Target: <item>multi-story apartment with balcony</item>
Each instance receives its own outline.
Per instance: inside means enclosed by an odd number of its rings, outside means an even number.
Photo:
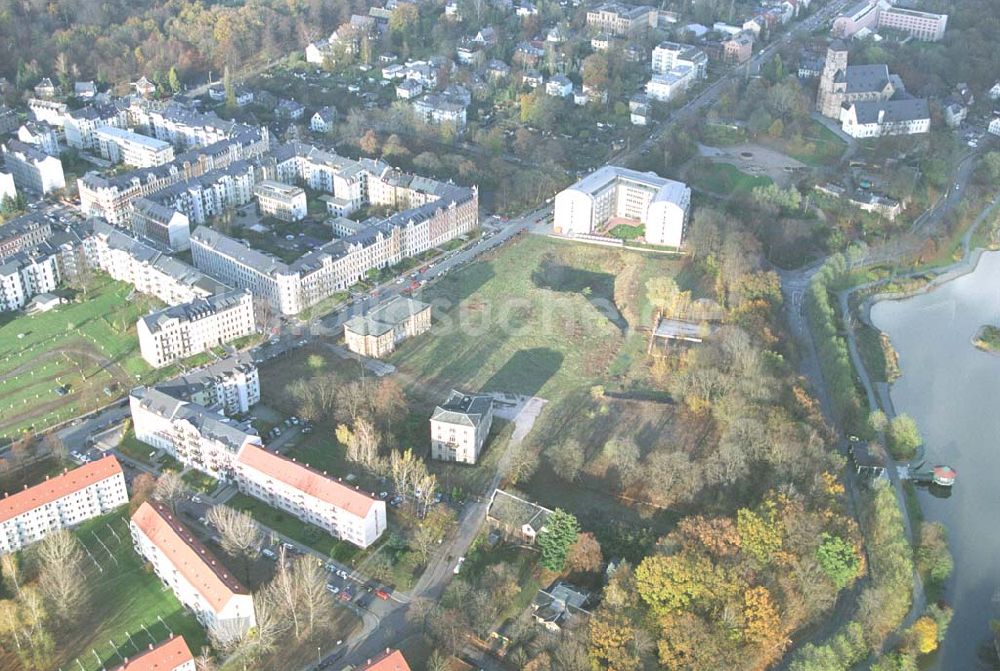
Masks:
[[[233,421],[221,414],[202,405],[177,398],[165,392],[172,388],[168,384],[162,389],[142,387],[131,390],[129,400],[134,430],[137,439],[158,449],[164,450],[183,464],[222,480],[231,480],[234,476],[237,453],[247,444],[261,445],[261,439],[250,426]]]
[[[295,515],[298,519],[321,528],[333,536],[363,548],[369,547],[386,531],[386,506],[384,502],[292,460],[248,443],[240,452],[237,459],[236,478],[241,491],[271,506]]]
[[[150,168],[144,168],[109,177],[102,176],[96,172],[90,172],[78,180],[81,208],[85,215],[103,218],[112,224],[126,224],[131,218],[132,203],[135,199],[153,194],[179,182],[195,179],[213,171],[227,168],[235,163],[257,157],[268,150],[267,130],[241,126],[241,132],[231,139],[224,140],[179,155],[170,163]],[[186,216],[192,217],[191,212],[185,212]]]
[[[158,166],[166,164],[174,160],[174,154],[173,145],[165,141],[136,133],[129,130],[112,126],[105,126],[94,130],[94,136],[97,144],[97,148],[102,157],[114,163],[120,163],[139,168],[145,168]]]
[[[170,508],[160,502],[146,501],[133,514],[129,525],[135,551],[150,563],[157,576],[215,637],[224,640],[231,640],[239,637],[257,623],[251,594],[224,566],[177,518]]]
[[[242,289],[218,294],[161,310],[141,318],[137,323],[140,351],[144,359],[153,367],[160,368],[180,359],[204,352],[214,347],[256,332],[252,294],[248,290]]]
[[[233,355],[197,370],[188,372],[172,380],[157,385],[157,389],[177,399],[190,402],[216,410],[227,416],[245,414],[260,400],[260,383],[258,370],[250,355],[244,352]]]
[[[706,74],[708,58],[704,51],[693,46],[675,42],[663,41],[653,48],[651,56],[651,66],[653,72],[663,74],[672,70],[675,66],[682,65],[691,67],[694,71],[697,78],[704,78]]]
[[[122,468],[114,456],[110,455],[53,477],[48,477],[41,483],[12,494],[5,493],[0,502],[0,553],[15,552],[39,540],[52,531],[76,526],[84,521],[106,513],[128,502],[128,495]]]
[[[65,179],[60,159],[46,154],[37,148],[18,140],[10,140],[3,148],[6,169],[11,173],[15,184],[20,190],[43,195],[65,187]]]
[[[123,664],[115,668],[113,671],[197,671],[193,655],[184,638],[180,636],[172,636],[156,645],[150,644],[147,650],[140,652],[133,656],[123,658]]]
[[[691,189],[682,183],[660,177],[650,172],[645,173],[613,166],[604,166],[556,195],[554,209],[554,231],[563,235],[588,235],[597,231],[613,219],[637,221],[645,225],[645,240],[652,244],[676,247],[680,246],[690,211]]]
[[[134,101],[128,112],[130,122],[148,135],[185,149],[203,147],[226,140],[232,139],[251,128],[233,121],[225,120],[212,113],[203,113],[194,111],[173,103],[164,104],[154,101]],[[266,141],[267,128],[256,129],[264,135]]]
[[[272,180],[263,180],[254,187],[254,194],[257,198],[258,208],[261,214],[268,215],[284,221],[298,221],[305,218],[307,211],[307,201],[305,191],[299,187]]]
[[[98,146],[96,133],[97,129],[110,127],[127,128],[127,114],[125,109],[115,105],[104,105],[94,104],[75,110],[68,110],[65,116],[64,131],[67,145],[76,149],[95,150]]]
[[[53,251],[50,245],[43,243],[38,247],[18,253],[0,262],[0,311],[9,311],[21,309],[34,295],[54,291],[62,279],[59,263],[59,254]]]
[[[172,306],[184,304],[225,292],[229,288],[179,260],[164,254],[104,222],[94,220],[92,234],[85,239],[84,246],[88,262],[93,267],[101,269],[113,278],[133,285],[138,291],[155,296],[165,303]]]
[[[16,218],[0,225],[0,260],[27,249],[37,246],[51,237],[53,232],[50,222],[40,213],[30,213]]]
[[[489,434],[493,417],[493,400],[491,396],[485,395],[464,394],[453,390],[445,403],[436,407],[430,420],[431,436],[431,456],[435,459],[470,464],[476,463]]]
[[[189,178],[166,187],[147,198],[179,212],[196,225],[204,224],[211,217],[216,216],[226,210],[248,204],[253,200],[256,176],[254,168],[246,161],[241,160],[194,177]]]

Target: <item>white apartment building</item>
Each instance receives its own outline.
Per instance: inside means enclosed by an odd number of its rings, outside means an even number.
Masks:
[[[168,186],[152,195],[148,198],[181,213],[191,222],[203,225],[210,217],[218,215],[226,210],[246,205],[254,199],[255,171],[251,164],[242,160]]]
[[[690,45],[675,42],[663,41],[653,48],[651,56],[651,68],[654,73],[664,74],[670,71],[676,66],[680,65],[687,66],[695,70],[695,76],[700,79],[706,76],[708,57],[702,50]]]
[[[0,553],[15,552],[39,540],[52,531],[75,526],[86,520],[106,513],[128,502],[128,495],[122,468],[114,456],[110,455],[53,477],[48,477],[41,483],[12,494],[5,493],[0,502]]]
[[[386,506],[384,502],[287,458],[248,443],[240,452],[237,459],[237,481],[241,491],[271,506],[288,512],[303,521],[322,528],[333,536],[364,548],[375,542],[386,529]]]
[[[16,199],[17,195],[16,185],[15,184],[11,173],[0,171],[0,202],[2,202],[5,198]]]
[[[190,248],[190,220],[185,214],[175,209],[146,198],[139,198],[133,202],[132,229],[139,236],[153,241],[168,248],[172,251],[182,251]]]
[[[252,294],[246,290],[235,290],[160,310],[140,319],[137,324],[141,355],[152,367],[159,368],[181,359],[204,352],[216,346],[256,332]]]
[[[613,219],[640,222],[646,226],[646,241],[652,244],[679,247],[689,215],[691,191],[685,184],[659,177],[653,173],[645,173],[614,166],[604,166],[556,195],[554,209],[554,232],[563,235],[590,235]]]
[[[109,274],[113,279],[131,284],[140,292],[152,295],[169,305],[181,305],[224,292],[229,288],[175,258],[164,254],[103,222],[93,221],[93,233],[84,242],[84,248],[89,264]]]
[[[17,132],[17,139],[26,144],[34,146],[46,154],[58,157],[60,153],[60,148],[57,134],[55,128],[44,122],[33,122],[29,122],[20,126]]]
[[[121,666],[116,667],[113,671],[196,671],[194,657],[184,638],[180,636],[171,635],[171,637],[154,646],[150,644],[147,650],[141,652],[132,657],[125,657]]]
[[[38,248],[18,253],[0,262],[0,312],[21,309],[36,294],[55,291],[61,280],[58,252],[53,250],[47,245],[43,245]]]
[[[224,120],[214,114],[196,112],[172,103],[165,105],[144,101],[138,101],[133,103],[128,112],[132,124],[141,128],[149,135],[165,142],[188,149],[203,147],[232,138],[239,132],[239,124],[233,121]],[[266,134],[266,128],[260,131]]]
[[[429,124],[440,125],[447,123],[453,124],[457,130],[463,130],[467,122],[467,105],[449,97],[434,93],[430,93],[420,98],[414,99],[411,104],[414,112],[420,119]]]
[[[204,626],[224,640],[237,637],[257,624],[251,594],[195,537],[163,503],[146,500],[131,517],[130,528],[135,551],[151,564],[155,573],[185,607],[191,610]]]
[[[44,99],[32,98],[28,100],[28,108],[36,120],[45,122],[62,129],[68,112],[67,104]]]
[[[46,154],[35,147],[24,143],[18,140],[11,140],[3,148],[6,168],[11,174],[18,189],[44,195],[48,193],[65,187],[65,179],[61,162],[58,158]]]
[[[140,387],[130,391],[129,400],[134,430],[137,439],[158,449],[162,449],[182,463],[220,480],[231,480],[234,476],[237,453],[247,444],[261,445],[261,439],[249,425],[241,425],[201,405],[176,398],[159,389]]]
[[[464,394],[458,391],[453,391],[444,404],[436,407],[430,420],[431,436],[431,455],[433,459],[471,464],[476,463],[489,434],[493,417],[493,401],[491,396]]]
[[[227,416],[245,414],[249,412],[250,408],[260,401],[260,383],[258,370],[249,353],[241,352],[218,361],[200,369],[186,373],[169,381],[157,385],[157,389],[179,400],[186,401],[203,406]]]
[[[667,102],[684,92],[693,84],[696,78],[696,70],[689,65],[677,65],[665,73],[654,73],[644,89],[648,98],[662,102]]]
[[[114,163],[123,163],[134,167],[143,168],[153,167],[166,164],[174,160],[173,146],[167,142],[133,132],[126,129],[109,126],[97,128],[94,134],[98,149],[102,157]]]
[[[272,180],[263,180],[254,187],[254,193],[258,202],[258,209],[262,214],[269,215],[284,221],[298,221],[304,219],[307,214],[307,199],[304,189]]]
[[[92,150],[97,147],[96,132],[98,128],[112,127],[123,128],[127,127],[127,116],[126,111],[115,106],[107,105],[90,105],[80,109],[67,111],[65,118],[64,129],[66,143],[71,147],[86,150]]]

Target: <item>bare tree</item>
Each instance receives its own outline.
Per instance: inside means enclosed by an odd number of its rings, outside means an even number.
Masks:
[[[206,516],[206,520],[219,531],[222,547],[229,555],[251,557],[256,553],[262,538],[260,528],[249,514],[224,505],[216,505],[209,510]]]
[[[66,619],[75,614],[86,599],[88,583],[85,579],[83,568],[84,554],[78,541],[74,535],[65,529],[61,529],[47,535],[38,545],[38,555],[40,567],[39,588],[48,600],[55,613]]]
[[[324,569],[319,561],[315,557],[309,556],[301,556],[294,563],[293,572],[297,595],[297,605],[303,612],[305,623],[304,635],[308,636],[318,627],[328,624],[329,616],[332,611],[332,601],[329,593],[326,589],[327,577]]]
[[[42,441],[43,446],[54,456],[60,460],[64,460],[68,458],[68,451],[64,442],[57,432],[53,431],[45,435]]]
[[[369,416],[373,413],[375,392],[374,383],[367,378],[363,378],[340,386],[336,395],[337,420],[342,422],[355,423],[363,416]]]
[[[151,475],[147,473],[141,473],[132,480],[132,490],[129,505],[130,513],[134,513],[139,507],[153,495],[156,487],[156,479]]]
[[[212,655],[212,651],[210,647],[204,646],[201,650],[199,655],[194,660],[196,671],[218,671],[219,666]]]
[[[379,460],[378,456],[379,436],[371,422],[360,416],[355,422],[354,429],[347,446],[347,458],[360,464],[372,470],[376,469]]]
[[[176,504],[185,497],[187,488],[178,472],[171,470],[165,470],[157,480],[153,495],[154,498],[169,506],[176,514]]]

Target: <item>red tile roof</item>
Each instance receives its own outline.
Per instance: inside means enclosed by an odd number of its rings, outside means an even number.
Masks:
[[[241,450],[238,457],[238,463],[248,466],[272,478],[304,492],[320,500],[363,518],[367,516],[376,499],[296,462],[251,444],[247,444]]]
[[[168,507],[159,502],[147,501],[140,506],[131,519],[153,544],[157,546],[175,568],[206,600],[217,613],[221,612],[234,596],[249,594],[246,588],[177,520]]]
[[[120,464],[112,454],[57,476],[48,479],[34,486],[0,499],[0,522],[6,521],[34,509],[62,498],[122,472]]]
[[[369,660],[368,665],[360,667],[359,671],[411,671],[411,669],[400,651],[396,650],[387,650],[384,654],[378,657],[373,660]]]
[[[118,667],[113,671],[173,671],[184,663],[193,662],[193,656],[183,637],[177,636],[166,640],[155,647],[151,646],[149,650],[132,659],[127,659],[123,665]]]

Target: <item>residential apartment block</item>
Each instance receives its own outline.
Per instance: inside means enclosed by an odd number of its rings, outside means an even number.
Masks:
[[[697,70],[689,65],[677,64],[667,71],[662,73],[654,73],[644,89],[648,99],[667,102],[684,92],[697,80]]]
[[[645,173],[613,166],[604,166],[556,195],[554,209],[554,232],[564,235],[588,235],[598,231],[612,219],[642,222],[646,226],[645,239],[652,244],[676,247],[680,246],[690,211],[691,189],[682,183],[660,177],[652,173]]]
[[[406,339],[426,332],[431,328],[432,306],[412,299],[396,296],[362,316],[351,317],[344,325],[345,340],[348,349],[363,356],[378,358],[384,357],[394,351],[396,345]]]
[[[174,160],[173,145],[167,142],[133,132],[126,129],[110,126],[96,128],[94,135],[97,147],[102,157],[114,163],[123,163],[130,166],[141,168],[155,167],[166,164]]]
[[[0,202],[8,198],[12,200],[16,199],[17,195],[16,185],[15,185],[12,173],[0,171]]]
[[[130,529],[135,550],[151,564],[155,573],[171,590],[182,604],[193,612],[200,622],[222,640],[237,638],[257,623],[251,594],[177,518],[166,505],[153,501],[145,501],[131,517]]]
[[[183,214],[189,221],[197,225],[204,224],[210,217],[219,215],[226,210],[246,205],[253,200],[256,177],[254,167],[246,161],[240,160],[223,167],[214,169],[197,176],[192,176],[168,186],[150,195],[148,199]]]
[[[263,180],[254,187],[254,194],[257,199],[260,213],[271,216],[284,221],[298,221],[304,219],[307,214],[307,201],[305,191],[299,187],[271,180]]]
[[[63,126],[67,145],[71,147],[84,150],[94,150],[99,146],[96,134],[98,129],[110,127],[127,128],[127,113],[125,109],[114,105],[89,105],[80,109],[67,111]]]
[[[249,353],[241,352],[158,385],[157,389],[177,399],[194,403],[215,410],[227,416],[245,414],[260,400],[260,384],[258,370]]]
[[[651,56],[651,65],[653,72],[663,74],[668,72],[678,65],[689,66],[694,70],[696,78],[704,78],[706,74],[708,58],[704,51],[693,46],[674,42],[664,41],[653,48]]]
[[[106,513],[128,502],[128,495],[122,468],[114,456],[110,455],[56,476],[47,478],[41,483],[12,494],[5,493],[0,502],[0,553],[15,552],[39,540],[52,531],[75,526],[86,520]]]
[[[129,401],[134,431],[137,439],[151,446],[165,451],[183,464],[221,480],[230,480],[234,477],[237,454],[246,445],[262,445],[261,439],[250,426],[237,423],[202,405],[175,397],[167,392],[178,390],[176,386],[168,383],[159,388],[138,387],[130,392]]]
[[[104,222],[93,221],[93,232],[84,242],[88,263],[93,267],[98,268],[109,274],[113,279],[131,284],[139,291],[156,297],[167,304],[173,306],[185,304],[225,292],[229,288],[179,260],[164,254]]]
[[[44,244],[38,248],[20,252],[0,262],[0,312],[17,310],[25,306],[32,297],[38,294],[55,291],[61,279],[58,254],[51,253],[48,244]]]
[[[10,140],[3,148],[5,165],[18,189],[43,195],[65,187],[65,180],[62,164],[58,158],[46,154],[42,151],[33,146],[17,140]]]
[[[493,417],[493,401],[491,396],[466,394],[453,390],[445,404],[436,407],[430,420],[431,436],[431,456],[435,459],[470,464],[476,463],[489,434]]]
[[[587,12],[586,19],[588,28],[595,32],[602,33],[617,37],[634,37],[657,25],[658,14],[654,7],[642,6],[631,6],[613,2],[604,4]]]
[[[334,536],[363,548],[367,547],[376,541],[386,529],[386,506],[384,502],[287,458],[249,443],[243,447],[237,458],[237,481],[241,491],[271,506],[285,511],[308,523],[319,527]]]
[[[158,311],[140,319],[137,324],[141,355],[152,367],[159,368],[178,360],[204,352],[216,346],[256,332],[252,294],[246,290],[234,290]]]
[[[369,220],[355,232],[316,248],[289,264],[206,227],[199,227],[191,235],[192,256],[197,267],[231,285],[247,288],[282,314],[292,315],[363,279],[370,270],[390,266],[474,230],[478,224],[478,191],[394,170],[378,161],[353,161],[300,143],[277,149],[265,171],[285,184],[301,181],[334,197],[327,202],[331,212],[367,205],[382,206],[402,210],[386,218]]]
[[[41,214],[31,213],[16,218],[0,225],[0,260],[19,252],[36,246],[49,239],[53,233],[50,223]]]
[[[82,212],[87,216],[100,217],[113,224],[125,224],[130,220],[133,201],[141,197],[149,196],[178,183],[201,177],[214,171],[227,168],[238,162],[261,156],[269,148],[267,129],[240,125],[233,137],[180,154],[171,163],[149,168],[144,168],[108,177],[102,176],[95,172],[90,172],[78,180]],[[197,220],[190,211],[184,213],[193,221]]]
[[[117,667],[112,671],[196,671],[194,657],[183,637],[171,635],[168,639],[154,646],[150,644],[148,650],[141,652],[132,657],[123,658],[123,664]]]
[[[131,223],[132,230],[141,237],[155,242],[173,251],[182,251],[190,248],[190,219],[183,213],[147,198],[139,198],[134,201]]]
[[[31,145],[48,155],[58,157],[61,150],[59,145],[58,136],[55,128],[44,122],[35,122],[29,121],[19,127],[17,134],[17,139],[26,144]]]

